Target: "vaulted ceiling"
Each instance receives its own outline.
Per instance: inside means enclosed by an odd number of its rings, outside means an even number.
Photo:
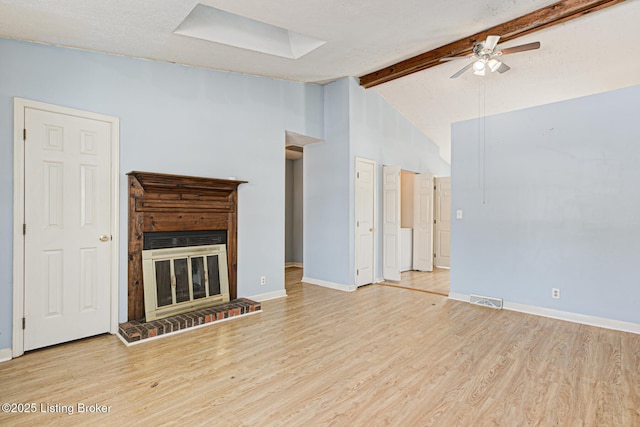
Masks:
[[[0,36],[123,55],[304,82],[326,83],[345,76],[358,77],[554,3],[547,0],[491,0],[479,2],[474,0],[402,0],[395,2],[384,0],[279,0],[268,2],[252,0],[35,0],[0,0]],[[640,83],[640,0],[628,0],[605,10],[504,43],[504,47],[540,40],[542,49],[508,56],[508,64],[513,68],[507,74],[479,77],[467,72],[457,80],[448,78],[465,64],[463,59],[438,66],[371,88],[379,93],[440,146],[443,159],[450,160],[450,127],[452,122],[605,91]],[[296,60],[175,34],[176,30],[198,3],[325,41],[320,47]]]

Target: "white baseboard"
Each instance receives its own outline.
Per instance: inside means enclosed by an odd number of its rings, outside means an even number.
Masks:
[[[599,317],[564,311],[529,305],[504,301],[503,304],[503,309],[513,311],[566,321],[620,331],[640,334],[640,324],[612,319]],[[466,302],[469,302],[469,295],[453,293],[450,292],[449,299]]]
[[[632,333],[640,334],[640,324],[617,320],[557,310],[509,302],[504,302],[503,308],[508,310],[531,314],[588,325]]]
[[[303,268],[303,263],[295,262],[286,262],[285,264],[285,268],[294,267],[299,268]]]
[[[379,277],[375,279],[374,283],[381,283],[385,281],[386,280],[382,277]]]
[[[10,348],[2,348],[4,349],[0,349],[0,362],[3,362],[8,361],[12,359],[12,349]]]
[[[324,287],[337,290],[348,292],[352,292],[357,289],[357,285],[346,285],[338,283],[321,280],[307,277],[302,277],[301,281],[305,283]]]
[[[287,297],[287,294],[285,289],[281,289],[281,290],[255,295],[247,298],[251,300],[259,302],[263,302],[269,300]]]
[[[448,298],[453,300],[465,302],[469,302],[470,296],[471,295],[462,294],[451,292],[450,291]]]

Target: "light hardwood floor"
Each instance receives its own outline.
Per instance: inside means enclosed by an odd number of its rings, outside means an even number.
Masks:
[[[389,286],[395,286],[403,288],[408,288],[444,296],[448,296],[450,287],[450,278],[449,269],[438,268],[434,268],[433,272],[406,271],[401,273],[401,282],[383,282],[382,284]]]
[[[640,426],[640,336],[518,313],[477,307],[428,293],[375,285],[347,293],[300,283],[300,269],[287,270],[287,298],[264,302],[262,313],[127,348],[112,336],[102,336],[30,353],[0,365],[0,401],[5,402],[64,404],[95,403],[112,406],[108,414],[0,414],[0,425],[129,425],[366,426],[487,426]]]

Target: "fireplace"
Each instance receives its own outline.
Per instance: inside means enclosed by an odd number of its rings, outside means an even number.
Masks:
[[[237,267],[237,188],[243,181],[140,172],[129,172],[129,235],[128,320],[151,320],[182,313],[235,299],[237,295],[236,271]]]
[[[208,230],[204,231],[150,232],[143,234],[143,251],[142,256],[144,291],[145,319],[150,321],[184,313],[212,305],[229,301],[229,288],[226,249],[226,230]]]

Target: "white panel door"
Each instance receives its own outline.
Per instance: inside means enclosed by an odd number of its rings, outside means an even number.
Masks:
[[[27,132],[25,143],[25,215],[26,233],[24,237],[24,311],[25,315],[24,350],[30,350],[110,331],[111,247],[111,123],[30,108],[25,108],[25,128]]]
[[[443,177],[441,178],[435,178],[435,221],[434,240],[435,266],[440,267],[450,267],[450,236],[451,214],[450,210],[451,194],[451,190],[450,177]]]
[[[413,246],[413,266],[414,270],[423,271],[433,271],[433,204],[434,192],[433,175],[429,174],[416,174],[414,180],[414,223]]]
[[[401,244],[400,240],[401,212],[401,170],[399,166],[383,166],[383,175],[382,221],[383,243],[383,275],[384,279],[389,280],[399,281],[401,277]]]
[[[374,241],[375,225],[374,220],[375,200],[374,196],[375,192],[375,162],[364,159],[356,159],[355,213],[356,217],[356,286],[361,286],[374,283]]]

